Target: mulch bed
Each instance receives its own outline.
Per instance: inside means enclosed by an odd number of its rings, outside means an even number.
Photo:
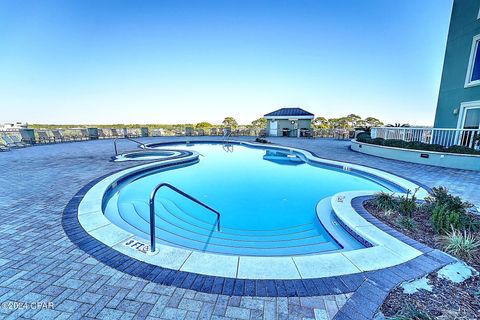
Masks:
[[[427,276],[429,283],[433,288],[432,292],[421,290],[413,294],[404,294],[403,289],[399,287],[392,291],[387,298],[381,308],[382,313],[387,317],[394,318],[400,314],[410,315],[410,319],[427,319],[429,318],[413,317],[411,310],[420,311],[434,319],[480,319],[480,293],[476,294],[480,289],[480,276],[473,277],[459,284],[454,283],[450,281],[438,278],[436,274],[434,273]]]
[[[480,319],[480,276],[473,277],[459,284],[437,277],[436,273],[432,273],[427,277],[433,288],[432,292],[421,290],[413,294],[404,294],[401,287],[394,289],[387,298],[381,308],[382,313],[388,318],[407,319]],[[387,215],[376,207],[372,201],[368,201],[363,205],[370,213],[391,227],[420,242],[433,248],[443,250],[443,238],[434,232],[430,219],[430,214],[421,207],[413,216],[415,227],[410,229],[403,226],[400,222],[402,216],[396,212],[392,212]],[[480,270],[480,253],[464,260],[466,263],[475,269]],[[421,312],[415,315],[417,311]]]

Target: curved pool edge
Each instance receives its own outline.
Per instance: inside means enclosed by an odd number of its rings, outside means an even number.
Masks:
[[[331,205],[336,215],[344,224],[370,241],[376,243],[374,247],[344,252],[324,253],[313,255],[286,257],[268,257],[234,256],[200,252],[159,244],[159,253],[153,256],[147,255],[137,248],[123,245],[128,241],[135,243],[146,244],[146,240],[127,232],[111,223],[103,214],[102,207],[103,196],[110,186],[121,178],[153,167],[178,165],[179,160],[169,161],[146,164],[123,170],[100,180],[89,189],[79,201],[77,211],[79,225],[93,238],[119,253],[150,265],[178,271],[220,277],[244,279],[305,279],[354,274],[390,267],[403,263],[419,256],[421,252],[404,244],[400,244],[392,237],[375,227],[364,222],[358,224],[359,216],[351,204],[352,199],[359,196],[371,195],[373,192],[346,192],[333,196]],[[280,148],[284,150],[294,150],[300,152],[309,157],[315,157],[302,150],[293,148]],[[398,182],[405,186],[411,186],[412,182],[403,180]],[[395,254],[397,249],[406,250],[406,254]],[[326,160],[337,165],[344,163],[336,161]],[[315,161],[323,163],[324,159],[316,157]],[[267,147],[272,146],[255,144],[256,146]],[[376,260],[380,260],[381,264],[371,262]],[[335,201],[343,197],[343,202]],[[352,165],[357,169],[362,166]],[[99,200],[98,194],[102,195]]]
[[[362,297],[367,293],[376,297],[379,305],[388,293],[392,289],[400,283],[422,277],[448,264],[457,261],[450,256],[438,250],[432,249],[411,239],[386,225],[368,213],[363,206],[363,202],[372,196],[357,197],[352,200],[352,205],[361,216],[384,231],[407,243],[421,251],[422,255],[407,262],[396,266],[374,271],[340,276],[298,280],[261,280],[237,279],[207,276],[168,269],[151,265],[127,256],[113,249],[92,237],[81,226],[78,219],[78,207],[85,194],[98,182],[112,174],[120,172],[120,170],[115,170],[107,174],[93,180],[81,188],[68,203],[65,207],[62,217],[62,226],[67,236],[74,245],[94,258],[107,266],[130,275],[157,284],[176,287],[211,294],[221,294],[229,296],[286,297],[302,297],[348,293],[355,292],[353,298],[359,293]],[[372,288],[377,291],[372,292]]]

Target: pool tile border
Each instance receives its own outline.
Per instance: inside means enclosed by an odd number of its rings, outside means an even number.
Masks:
[[[334,319],[351,319],[349,309],[361,307],[363,313],[368,312],[372,317],[388,293],[401,282],[411,280],[425,275],[457,260],[438,250],[430,248],[402,234],[399,237],[402,242],[409,244],[421,251],[422,255],[399,265],[374,271],[327,277],[304,279],[295,279],[257,280],[210,276],[164,268],[146,263],[125,255],[106,245],[88,234],[80,225],[77,212],[79,203],[88,190],[99,181],[111,174],[108,174],[91,182],[78,191],[65,207],[62,218],[62,225],[68,237],[76,246],[104,264],[124,273],[157,283],[207,293],[241,296],[282,297],[301,297],[347,293],[355,292],[352,297],[354,302],[367,299],[371,303],[376,302],[376,307],[368,309],[363,304],[351,306],[350,298]],[[398,236],[398,232],[383,223],[368,213],[363,206],[363,202],[372,197],[368,196],[353,198],[352,203],[360,215],[382,230],[394,236]]]
[[[374,270],[399,264],[418,256],[420,252],[404,244],[379,230],[357,214],[350,204],[352,196],[359,195],[372,194],[371,190],[339,193],[327,199],[338,217],[352,228],[348,228],[352,234],[375,240],[371,242],[384,248],[370,247],[358,249],[353,253],[347,251],[335,252],[326,252],[321,254],[289,257],[285,258],[290,261],[290,268],[276,268],[278,274],[262,272],[253,264],[239,263],[242,256],[230,256],[214,253],[202,253],[167,245],[158,247],[165,247],[170,255],[175,254],[169,251],[176,251],[180,254],[187,250],[188,256],[182,267],[178,270],[192,272],[212,276],[226,276],[234,278],[239,277],[253,279],[298,279],[323,277],[333,275],[337,276]],[[102,210],[102,199],[98,195],[107,193],[121,181],[128,179],[133,174],[159,167],[177,166],[182,161],[164,160],[164,161],[133,167],[112,175],[99,182],[87,193],[79,206],[79,215],[83,216],[84,212],[96,212],[92,219],[102,220],[97,224],[102,224],[105,219]],[[117,244],[129,238],[145,244],[147,240],[128,232],[113,224],[104,227],[100,230],[90,230],[91,220],[87,223],[81,218],[80,223],[92,236],[112,247],[124,254],[131,255],[131,249]],[[362,166],[351,166],[341,162],[325,160],[316,157],[301,149],[274,147],[285,152],[296,152],[307,161],[343,169],[361,171]],[[388,173],[377,170],[367,169],[364,174],[373,175],[394,184],[402,190],[418,186]],[[151,264],[167,268],[171,266],[151,255],[138,255],[134,255],[138,260]],[[196,261],[202,261],[202,254],[216,259],[225,263],[210,263],[210,258],[203,263],[192,263]],[[256,148],[265,148],[265,146],[243,142],[233,142],[229,142]],[[358,225],[370,226],[370,228],[354,230]],[[382,260],[384,263],[370,264],[370,260]],[[193,163],[193,157],[187,157],[183,162]],[[336,201],[337,197],[347,198],[347,201]],[[270,262],[275,265],[279,262],[272,257]],[[109,234],[105,235],[101,230],[108,230]],[[328,223],[324,224],[328,232]],[[397,254],[404,250],[406,254]],[[379,259],[382,254],[384,259]],[[296,265],[295,258],[299,261]],[[427,192],[421,189],[421,193]]]
[[[90,236],[82,227],[78,219],[78,207],[85,194],[98,182],[112,174],[117,173],[124,170],[117,170],[92,181],[79,190],[66,206],[62,218],[62,225],[70,240],[81,249],[103,263],[120,271],[154,282],[209,293],[218,293],[241,296],[245,295],[254,296],[311,296],[354,292],[353,296],[340,310],[334,319],[352,319],[351,315],[362,315],[367,319],[372,317],[390,290],[401,282],[420,277],[457,260],[452,257],[438,250],[430,248],[406,236],[386,225],[368,213],[363,206],[363,202],[372,196],[355,197],[351,202],[353,208],[366,220],[381,230],[420,251],[421,255],[411,260],[395,266],[379,270],[338,276],[309,279],[287,280],[255,280],[209,276],[182,271],[178,271],[152,265],[124,255]]]

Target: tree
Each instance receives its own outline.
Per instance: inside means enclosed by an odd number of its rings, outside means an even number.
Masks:
[[[362,118],[359,116],[355,114],[350,114],[345,117],[345,121],[348,123],[348,127],[351,128],[353,128],[357,126],[357,122],[361,120]]]
[[[198,129],[210,128],[214,126],[211,123],[207,122],[201,122],[199,123],[198,123],[194,126]]]
[[[394,125],[390,124],[385,125],[388,127],[410,127],[410,124],[406,123],[408,124],[395,123]]]
[[[258,129],[265,129],[267,125],[267,119],[263,118],[259,118],[253,121],[252,122],[251,124],[253,128]]]
[[[339,118],[334,118],[328,119],[329,125],[330,128],[335,129],[345,129],[349,127],[349,121],[347,117],[343,117]]]
[[[382,126],[384,123],[378,119],[373,117],[368,117],[364,119],[365,123],[365,126],[373,127]]]
[[[238,125],[237,121],[232,117],[227,117],[223,120],[222,124],[226,127],[230,127],[231,129],[235,129]]]
[[[327,119],[323,117],[316,117],[313,121],[313,126],[318,129],[325,129],[329,127],[329,123]]]

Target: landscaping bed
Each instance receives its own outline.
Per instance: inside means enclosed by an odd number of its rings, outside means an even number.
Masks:
[[[475,137],[475,141],[474,145],[477,146],[477,149],[460,145],[454,145],[447,147],[437,144],[433,144],[425,143],[414,141],[407,141],[396,139],[371,138],[370,133],[361,133],[357,135],[356,140],[359,142],[375,145],[415,150],[440,152],[444,153],[463,154],[480,155],[480,150],[478,150],[479,136]]]
[[[445,188],[434,188],[431,196],[422,203],[417,202],[414,192],[399,198],[391,194],[383,193],[376,194],[375,198],[364,203],[365,208],[373,215],[391,227],[420,242],[433,248],[447,252],[463,261],[475,270],[480,270],[480,217],[468,212],[471,205],[449,194]],[[460,283],[455,283],[449,280],[439,277],[435,272],[427,276],[428,282],[432,288],[431,292],[422,289],[412,294],[405,294],[402,287],[398,287],[390,293],[381,308],[381,312],[389,319],[480,319],[480,277],[476,275]]]

